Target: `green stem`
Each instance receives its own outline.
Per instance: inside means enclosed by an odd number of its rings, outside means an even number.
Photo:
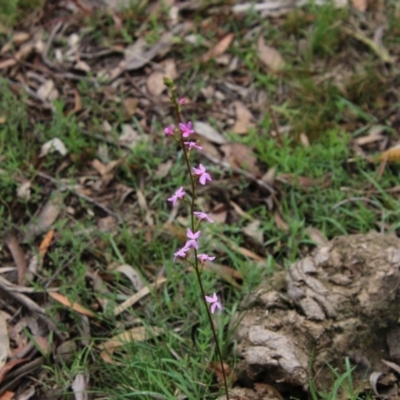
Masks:
[[[195,270],[197,278],[200,288],[201,294],[208,318],[212,331],[220,363],[223,377],[226,399],[229,400],[229,396],[227,379],[223,361],[222,353],[218,342],[218,338],[214,327],[211,313],[205,297],[205,293],[203,285],[201,278],[201,274],[198,261],[197,254],[197,250],[194,248]],[[190,205],[191,223],[191,229],[193,233],[195,231],[194,212],[195,200],[196,196],[195,185],[195,180],[191,170],[189,161],[188,152],[185,146],[183,135],[180,138],[180,144],[183,151],[184,156],[186,165],[190,178],[192,194],[191,199]],[[180,113],[176,94],[172,96],[175,113],[178,124],[182,122],[181,115]]]

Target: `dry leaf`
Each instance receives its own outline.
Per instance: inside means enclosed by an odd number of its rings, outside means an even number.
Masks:
[[[173,165],[173,161],[171,160],[169,160],[164,163],[159,164],[155,173],[155,177],[159,179],[162,179],[166,177],[169,173]]]
[[[278,13],[280,15],[284,15],[291,12],[295,6],[303,6],[305,1],[294,1],[288,2],[271,0],[269,1],[259,2],[254,4],[253,2],[241,2],[234,5],[231,9],[233,13],[243,13],[248,11],[251,9],[258,12],[261,12],[265,19],[266,16],[276,17]],[[348,0],[333,0],[332,3],[335,8],[342,8],[348,6]],[[316,4],[321,3],[319,0]],[[377,0],[373,0],[374,2]]]
[[[7,326],[7,322],[4,316],[0,312],[0,369],[4,367],[6,364],[7,358],[9,357],[10,353],[10,346],[8,330]]]
[[[300,141],[304,148],[305,147],[309,147],[310,145],[309,139],[307,135],[305,133],[301,133],[300,136]]]
[[[260,222],[259,220],[255,220],[246,225],[243,229],[243,232],[248,236],[254,240],[259,244],[262,245],[264,244],[264,240],[263,231],[260,227]]]
[[[25,42],[30,39],[31,35],[29,33],[23,32],[16,32],[8,42],[4,45],[0,51],[1,54],[4,54],[9,51],[13,49],[13,46],[19,46]]]
[[[57,191],[56,195],[46,202],[38,216],[38,217],[31,221],[26,228],[26,231],[24,239],[29,241],[48,230],[56,220],[58,218],[61,208],[63,199],[61,193]]]
[[[222,159],[221,155],[216,146],[209,141],[205,139],[201,139],[200,141],[203,148],[203,149],[201,152],[208,155],[218,161],[215,162],[221,161]]]
[[[14,58],[10,58],[12,59],[7,59],[0,62],[0,71],[1,69],[5,69],[11,67],[12,67],[17,64],[17,60]]]
[[[243,247],[233,247],[232,245],[232,249],[245,256],[256,261],[265,262],[265,258],[262,257],[250,250]]]
[[[150,94],[154,96],[158,96],[162,94],[165,89],[166,91],[166,87],[163,80],[165,75],[165,73],[160,71],[155,71],[150,74],[150,75],[147,80],[146,85],[148,90]]]
[[[222,224],[226,223],[228,212],[227,214],[227,210],[221,210],[223,211],[216,212],[212,212],[208,213],[209,217],[215,222],[213,223],[218,223]]]
[[[13,35],[12,39],[13,43],[19,46],[20,45],[30,39],[31,35],[30,33],[24,32],[17,32]]]
[[[62,155],[63,156],[67,155],[67,150],[63,142],[58,138],[54,138],[46,142],[43,146],[42,144],[41,151],[39,157],[42,157],[48,154],[50,154],[56,151]]]
[[[17,359],[11,360],[5,364],[1,369],[0,367],[0,384],[1,384],[9,371],[16,366],[27,361],[26,357],[22,359]]]
[[[93,159],[91,163],[91,166],[102,176],[106,174],[106,165],[99,160],[97,159]]]
[[[387,366],[392,369],[398,374],[400,375],[400,366],[398,364],[388,361],[387,361],[383,359],[381,359],[382,363],[383,363]]]
[[[11,234],[6,235],[6,242],[9,249],[11,253],[15,263],[17,267],[18,275],[18,285],[23,286],[25,282],[25,277],[27,269],[27,263],[25,258],[25,254],[24,254],[19,242],[15,236]]]
[[[50,79],[48,80],[47,80],[40,86],[39,87],[37,91],[37,94],[41,99],[45,100],[49,99],[49,97],[52,91],[54,90],[55,86],[54,81]]]
[[[26,201],[27,201],[30,199],[31,193],[31,181],[24,181],[24,182],[20,184],[17,190],[17,197]]]
[[[268,384],[262,383],[255,383],[254,386],[255,389],[260,398],[262,397],[263,398],[277,400],[283,400],[283,398],[279,391],[274,387]]]
[[[135,113],[137,109],[138,102],[138,98],[128,97],[123,100],[123,102],[125,114],[128,118],[132,117]]]
[[[175,60],[171,58],[170,59],[166,59],[163,63],[164,68],[165,72],[164,76],[165,76],[173,80],[175,80],[178,76],[176,68]]]
[[[127,124],[123,124],[122,127],[122,133],[119,138],[118,141],[125,146],[126,146],[132,149],[136,147],[137,143],[145,140],[145,137],[142,137],[142,135],[132,128],[131,125]]]
[[[244,169],[256,177],[261,177],[261,172],[257,165],[257,160],[252,150],[244,144],[240,143],[226,143],[220,147],[220,148],[224,154],[224,158],[223,161],[229,164],[231,167]]]
[[[367,0],[351,0],[352,5],[355,9],[359,11],[364,12],[367,10],[367,4],[368,6]]]
[[[202,60],[204,62],[208,62],[210,59],[215,58],[223,54],[228,49],[234,38],[234,34],[230,33],[217,43],[217,45],[208,51],[203,55]]]
[[[305,231],[310,237],[312,241],[314,241],[318,246],[322,246],[327,244],[328,240],[324,234],[319,229],[312,227],[307,227]]]
[[[145,220],[146,222],[149,226],[153,226],[154,224],[154,222],[151,215],[151,212],[148,207],[146,199],[143,193],[139,188],[136,192],[139,205],[142,210],[146,212],[145,216]]]
[[[161,328],[157,327],[152,327],[150,328],[142,326],[138,326],[140,327],[135,327],[123,332],[100,344],[97,347],[102,350],[111,350],[124,345],[131,342],[139,342],[148,340],[160,335],[165,331]]]
[[[290,231],[289,230],[289,227],[287,223],[284,221],[279,212],[275,212],[274,215],[275,225],[276,223],[277,228],[282,230],[286,232]]]
[[[165,55],[169,50],[172,44],[172,38],[183,30],[183,24],[179,24],[171,30],[167,32],[164,32],[160,40],[149,47],[146,40],[141,37],[133,44],[128,46],[124,51],[124,59],[111,74],[110,78],[114,79],[122,73],[122,72],[136,70],[144,66],[155,57]]]
[[[393,162],[395,162],[400,161],[400,145],[393,146],[395,147],[390,148],[382,153],[379,158],[380,161]]]
[[[265,44],[264,39],[261,34],[258,40],[258,55],[261,61],[269,68],[273,71],[279,71],[283,69],[285,65],[283,58],[279,52],[276,49]]]
[[[141,290],[144,286],[144,284],[141,277],[137,271],[131,266],[127,264],[122,264],[124,265],[120,265],[114,269],[112,270],[118,271],[124,274],[131,282],[135,291],[137,291]]]
[[[18,394],[18,400],[28,400],[32,398],[36,393],[35,388],[35,386],[30,386],[24,391]],[[2,400],[4,399],[2,399],[0,398]]]
[[[41,350],[44,354],[50,354],[51,346],[49,346],[49,342],[48,339],[42,336],[38,335],[34,335],[33,338],[35,343]]]
[[[117,232],[118,220],[112,216],[108,216],[103,218],[99,218],[97,224],[99,231],[103,232],[107,232],[113,235]]]
[[[15,399],[15,393],[10,391],[6,391],[0,396],[0,400],[11,400]],[[20,400],[21,398],[19,395],[18,398]]]
[[[204,122],[197,121],[195,122],[194,123],[194,127],[195,133],[214,143],[221,144],[227,143],[227,140],[210,125],[208,123]]]
[[[53,230],[55,229],[51,229],[45,236],[40,244],[39,249],[39,254],[43,257],[46,255],[47,251],[50,246],[54,236],[55,231]]]
[[[218,361],[213,361],[209,363],[208,369],[214,373],[220,386],[223,387],[224,379],[223,371],[222,370],[221,363]],[[223,365],[225,375],[230,385],[233,385],[237,380],[238,379],[236,374],[234,371],[230,366],[230,365],[224,362]]]
[[[85,62],[81,60],[79,60],[75,63],[74,68],[74,69],[79,70],[85,72],[90,72],[91,70],[90,65]]]
[[[302,188],[307,189],[313,186],[319,186],[323,188],[329,187],[330,183],[330,174],[328,173],[321,179],[305,177],[306,176],[297,176],[294,174],[288,173],[278,175],[275,180],[294,186],[299,186]]]
[[[115,365],[122,366],[122,363],[115,361],[111,358],[112,355],[114,351],[113,347],[112,349],[106,350],[104,350],[100,352],[100,356],[104,362]]]
[[[144,287],[136,293],[130,297],[121,304],[118,306],[114,308],[114,315],[117,316],[128,308],[135,304],[150,293],[151,289],[156,288],[163,284],[168,279],[164,278],[158,278],[156,282],[146,287]]]
[[[274,166],[268,169],[268,170],[261,178],[262,181],[272,186],[273,186],[275,180],[276,172],[276,166]]]
[[[48,292],[48,295],[63,305],[81,314],[91,317],[96,317],[96,314],[90,310],[87,309],[82,306],[78,303],[76,302],[72,303],[67,297],[59,293],[55,292]]]
[[[89,399],[88,394],[88,384],[89,378],[83,374],[82,375],[81,373],[76,375],[72,384],[71,387],[74,393],[75,399],[76,400],[87,400]]]
[[[233,128],[233,132],[237,133],[238,134],[244,134],[248,133],[249,128],[253,127],[254,125],[250,122],[253,118],[252,114],[246,106],[240,101],[236,101],[232,104],[235,106],[236,112],[236,122]]]
[[[210,271],[217,275],[224,280],[233,286],[239,289],[242,287],[237,281],[243,282],[243,278],[239,271],[235,270],[228,266],[223,265],[212,262],[206,262],[204,266],[204,270]]]

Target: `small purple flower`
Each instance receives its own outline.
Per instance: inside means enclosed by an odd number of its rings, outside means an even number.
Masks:
[[[189,151],[193,149],[193,148],[197,148],[197,149],[201,150],[204,148],[198,144],[196,143],[198,142],[191,141],[189,142],[184,142],[184,144],[188,146],[188,149]]]
[[[174,253],[174,257],[173,261],[175,261],[177,257],[184,258],[186,258],[187,254],[185,253],[190,249],[188,248],[184,247],[178,250],[178,251]]]
[[[218,302],[218,297],[215,292],[212,297],[206,296],[205,297],[205,298],[208,303],[211,303],[211,313],[213,314],[217,308],[220,310],[222,310],[222,307],[219,301]]]
[[[178,102],[179,105],[184,105],[186,101],[186,99],[184,98],[180,98]]]
[[[186,243],[184,247],[190,249],[188,248],[193,247],[197,250],[198,249],[198,245],[197,240],[199,237],[201,233],[201,231],[198,231],[194,233],[188,228],[187,231],[187,236],[189,240]]]
[[[174,125],[171,125],[169,126],[164,129],[164,133],[166,136],[173,135],[174,135]]]
[[[206,214],[207,213],[201,212],[196,211],[192,213],[201,221],[205,219],[206,220],[211,223],[215,222]]]
[[[200,254],[197,256],[201,263],[202,264],[203,264],[207,261],[213,261],[215,258],[215,256],[208,256],[208,255],[204,253],[205,254]]]
[[[192,128],[192,123],[193,122],[189,121],[185,124],[183,123],[179,123],[179,128],[181,132],[183,137],[185,138],[194,133],[194,131]]]
[[[201,164],[199,164],[199,168],[195,168],[195,167],[192,168],[195,175],[199,176],[199,180],[200,184],[205,185],[207,181],[212,181],[211,177],[208,172],[207,172],[205,167]]]
[[[185,195],[185,191],[184,191],[183,187],[180,187],[174,194],[174,195],[166,200],[172,202],[173,206],[176,206],[178,199],[182,199]]]

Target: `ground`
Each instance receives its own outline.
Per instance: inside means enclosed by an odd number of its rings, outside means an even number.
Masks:
[[[232,386],[244,390],[255,382],[242,382],[235,372],[237,362],[232,321],[242,300],[297,261],[339,235],[364,234],[372,230],[395,236],[399,235],[398,178],[399,103],[400,9],[398,1],[343,1],[299,2],[269,1],[253,5],[237,1],[136,1],[117,7],[116,2],[72,0],[25,3],[17,0],[0,2],[1,73],[0,114],[0,398],[86,398],[103,398],[214,399],[223,393],[216,346],[193,268],[174,254],[184,243],[191,218],[185,201],[174,207],[167,201],[180,186],[191,193],[183,151],[163,130],[175,122],[174,109],[162,78],[174,79],[180,98],[186,99],[181,111],[185,122],[192,121],[203,150],[191,152],[191,163],[205,165],[213,181],[198,187],[195,205],[215,221],[202,225],[201,250],[217,258],[204,264],[201,275],[206,295],[217,293],[223,309],[211,315]],[[349,370],[344,371],[326,396],[310,385],[310,398],[334,398],[338,387],[349,380]],[[348,398],[358,398],[356,386]]]

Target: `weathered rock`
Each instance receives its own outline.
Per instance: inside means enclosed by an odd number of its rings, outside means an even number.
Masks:
[[[328,389],[331,383],[332,373],[327,364],[343,371],[345,357],[349,357],[355,366],[359,363],[364,375],[368,369],[384,371],[388,369],[381,359],[396,361],[400,359],[400,328],[398,324],[400,308],[400,240],[396,237],[373,232],[366,235],[354,235],[334,238],[327,246],[318,249],[310,256],[293,264],[288,271],[281,272],[242,301],[239,317],[241,321],[236,331],[237,353],[242,360],[238,365],[240,379],[250,382],[262,382],[278,386],[307,390],[309,377],[313,378],[320,389]]]

